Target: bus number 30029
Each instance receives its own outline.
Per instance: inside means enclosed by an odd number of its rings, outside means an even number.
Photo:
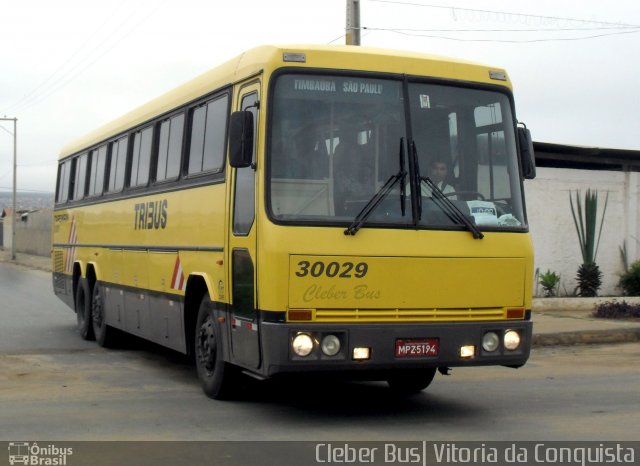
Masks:
[[[363,278],[368,273],[368,264],[363,262],[355,264],[351,262],[345,262],[341,263],[337,262],[330,262],[327,264],[321,261],[317,261],[312,263],[308,261],[300,261],[297,265],[299,267],[295,275],[299,277],[304,277],[309,275],[316,278],[325,275],[331,278],[335,277],[342,278]]]

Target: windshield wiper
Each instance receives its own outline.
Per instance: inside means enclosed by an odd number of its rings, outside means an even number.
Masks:
[[[403,217],[405,216],[406,206],[406,185],[405,181],[406,175],[405,165],[404,146],[404,137],[400,137],[399,158],[399,164],[400,170],[399,174],[402,176],[401,182],[400,193],[401,213]]]
[[[401,185],[400,192],[401,211],[403,216],[405,216],[405,207],[406,197],[405,182],[406,174],[404,159],[404,138],[400,138],[399,161],[400,169],[398,173],[389,177],[385,183],[365,205],[356,216],[351,224],[344,232],[345,235],[355,235],[363,225],[367,219],[392,189],[395,184],[400,181]]]
[[[472,234],[475,239],[483,239],[484,235],[468,217],[455,205],[429,177],[419,176],[419,180],[424,183],[430,188],[434,202],[440,209],[456,223],[463,224]],[[412,145],[412,149],[416,160],[418,159],[415,141]],[[421,185],[418,191],[418,196],[421,196]]]
[[[484,235],[468,217],[447,197],[444,194],[430,178],[421,176],[420,180],[426,184],[431,190],[434,202],[446,214],[455,222],[463,224],[472,234],[475,239],[483,239]]]

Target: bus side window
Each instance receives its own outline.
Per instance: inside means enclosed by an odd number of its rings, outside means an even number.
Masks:
[[[88,195],[91,196],[101,195],[103,191],[104,183],[105,170],[107,150],[107,145],[104,145],[91,152],[91,164]]]
[[[160,126],[160,130],[158,146],[158,157],[155,180],[160,181],[177,178],[180,173],[180,166],[182,150],[183,133],[184,125],[184,115],[180,114],[172,118],[163,121]]]
[[[129,186],[134,187],[147,185],[149,178],[152,145],[153,137],[153,128],[152,126],[135,133],[134,138],[131,169],[129,180]]]
[[[216,173],[222,171],[224,165],[225,145],[225,139],[228,109],[228,94],[224,95],[193,109],[191,113],[191,127],[188,169],[188,174],[192,175],[202,172],[212,172]]]
[[[59,165],[58,184],[58,189],[56,199],[57,203],[63,203],[67,201],[69,196],[70,184],[70,178],[71,160],[68,160],[63,163]]]
[[[108,181],[109,185],[108,188],[108,192],[117,192],[123,189],[125,175],[126,159],[128,144],[128,137],[126,136],[111,143],[111,157]]]
[[[85,189],[87,170],[87,163],[88,155],[89,154],[85,153],[75,159],[75,167],[74,188],[74,192],[72,198],[74,200],[78,200],[84,198],[85,193]]]

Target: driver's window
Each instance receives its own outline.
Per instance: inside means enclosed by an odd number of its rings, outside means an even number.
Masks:
[[[233,232],[237,235],[247,235],[251,228],[255,219],[255,168],[252,166],[236,169],[235,196],[233,219]],[[253,113],[254,129],[254,134],[253,161],[255,161],[255,153],[257,137],[258,117],[257,107],[258,93],[252,93],[243,97],[242,102],[242,110],[247,110]]]

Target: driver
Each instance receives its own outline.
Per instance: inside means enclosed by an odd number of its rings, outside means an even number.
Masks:
[[[431,160],[429,167],[429,177],[438,188],[446,195],[450,193],[455,193],[455,190],[453,186],[447,183],[448,173],[447,163],[439,159]],[[424,183],[422,185],[422,196],[428,197],[432,197],[431,189]],[[454,195],[448,195],[449,199],[454,200],[458,198]]]

